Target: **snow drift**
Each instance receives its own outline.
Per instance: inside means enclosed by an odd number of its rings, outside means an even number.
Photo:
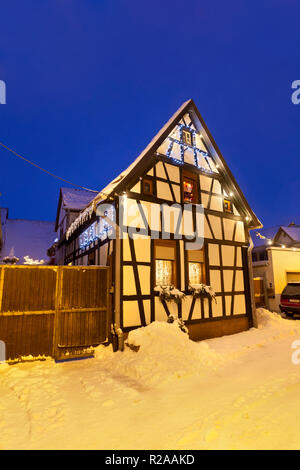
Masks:
[[[160,384],[172,378],[181,378],[193,374],[200,374],[206,369],[216,369],[223,361],[222,356],[209,347],[205,341],[197,343],[189,339],[188,334],[182,331],[177,321],[172,323],[156,321],[147,326],[136,329],[130,332],[128,336],[126,348],[124,352],[117,352],[110,359],[107,352],[102,348],[98,348],[96,355],[99,360],[106,358],[104,362],[110,370],[114,370],[119,374],[123,375],[129,378],[143,383],[147,388],[156,384]],[[130,349],[129,345],[139,348],[137,352]]]
[[[187,334],[182,331],[178,322],[171,323],[156,321],[146,326],[131,331],[128,336],[127,345],[124,352],[117,352],[112,355],[109,348],[98,347],[96,353],[97,358],[103,362],[104,367],[110,370],[114,370],[116,374],[137,382],[148,388],[175,378],[180,379],[187,376],[194,375],[207,376],[211,371],[215,371],[232,361],[238,361],[249,352],[300,333],[300,322],[287,320],[276,313],[262,308],[256,310],[258,327],[238,334],[197,342],[190,340]],[[133,351],[128,345],[134,347],[137,351]]]

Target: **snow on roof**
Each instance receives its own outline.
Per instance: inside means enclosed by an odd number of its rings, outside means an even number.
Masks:
[[[3,249],[1,251],[0,264],[3,258],[10,255],[13,249],[15,256],[19,258],[19,262],[16,264],[24,264],[24,256],[29,256],[31,259],[48,261],[47,250],[53,243],[56,236],[54,229],[54,222],[19,219],[7,219],[5,226],[4,241]]]
[[[163,134],[187,105],[189,103],[193,100],[189,100],[184,102],[180,107],[154,137],[147,146],[133,162],[121,173],[110,183],[94,197],[94,199],[90,201],[89,207],[86,207],[82,218],[82,214],[80,214],[77,219],[73,222],[66,233],[67,240],[71,236],[74,231],[91,215],[93,204],[96,208],[96,204],[101,201],[106,199],[112,193],[115,188],[135,167],[144,157],[147,153],[155,144]]]
[[[80,210],[84,209],[95,196],[94,192],[86,190],[74,188],[70,188],[62,187],[61,189],[62,199],[62,203],[64,207],[69,209]]]
[[[179,116],[187,110],[190,105],[198,113],[198,111],[192,99],[185,101],[152,139],[147,146],[125,171],[121,173],[91,200],[81,215],[79,214],[78,218],[71,224],[66,233],[67,240],[75,231],[92,213],[96,208],[98,203],[108,198],[118,186],[135,168],[147,155],[148,152],[152,150],[156,151],[155,145],[159,143],[160,139],[163,138],[164,134],[168,132]],[[203,128],[201,132],[205,132],[209,141],[214,141],[199,113],[198,117],[197,118],[200,124]],[[230,174],[231,179],[235,180],[219,150],[218,152],[217,150],[216,157],[221,160],[226,168],[226,172]],[[241,191],[235,182],[239,193],[243,199],[243,203],[249,206]],[[260,221],[259,221],[249,207],[250,211],[257,222],[257,226],[261,225]],[[212,147],[217,146],[213,143]]]
[[[280,228],[286,232],[288,236],[290,236],[294,242],[295,241],[300,242],[300,227],[296,226],[281,226]]]

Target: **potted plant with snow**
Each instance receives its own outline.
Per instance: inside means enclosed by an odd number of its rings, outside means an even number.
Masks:
[[[155,291],[159,293],[160,300],[163,301],[171,302],[180,303],[183,298],[184,300],[185,294],[176,288],[172,285],[163,286],[159,285],[154,288]]]
[[[206,284],[201,283],[199,284],[190,284],[189,287],[189,291],[192,292],[193,297],[197,299],[198,298],[208,298],[212,300],[213,299],[217,302],[215,293],[211,286],[206,285]]]

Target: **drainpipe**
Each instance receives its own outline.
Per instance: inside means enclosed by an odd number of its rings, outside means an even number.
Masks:
[[[121,289],[121,242],[120,235],[119,218],[119,214],[120,200],[116,204],[116,213],[115,242],[114,246],[115,250],[114,259],[115,264],[114,268],[114,298],[115,302],[114,307],[114,326],[116,331],[119,327],[120,329],[121,317],[120,319],[121,313],[121,301],[120,297]]]
[[[248,270],[249,274],[250,294],[251,312],[253,325],[256,329],[258,327],[256,315],[256,310],[254,292],[253,281],[253,277],[252,256],[252,251],[254,246],[250,233],[249,234],[249,238],[250,242],[248,248],[248,253],[247,251],[248,257]]]
[[[124,349],[124,336],[123,332],[121,328],[116,328],[116,324],[115,326],[115,330],[117,335],[118,341],[118,349],[119,351],[123,351]]]
[[[113,324],[111,324],[111,340],[112,342],[113,352],[116,352],[118,349],[118,338]]]

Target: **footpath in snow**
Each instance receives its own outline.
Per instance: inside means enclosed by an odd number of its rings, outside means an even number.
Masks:
[[[180,329],[177,323],[155,322],[146,327],[131,332],[128,341],[138,352],[127,347],[124,352],[113,353],[111,347],[97,347],[95,358],[57,364],[50,359],[16,364],[12,366],[0,364],[0,449],[223,449],[299,449],[300,413],[300,365],[292,361],[292,354],[297,357],[297,350],[292,348],[293,341],[300,340],[300,321],[286,320],[274,313],[259,308],[257,315],[259,327],[239,334],[194,343]]]

